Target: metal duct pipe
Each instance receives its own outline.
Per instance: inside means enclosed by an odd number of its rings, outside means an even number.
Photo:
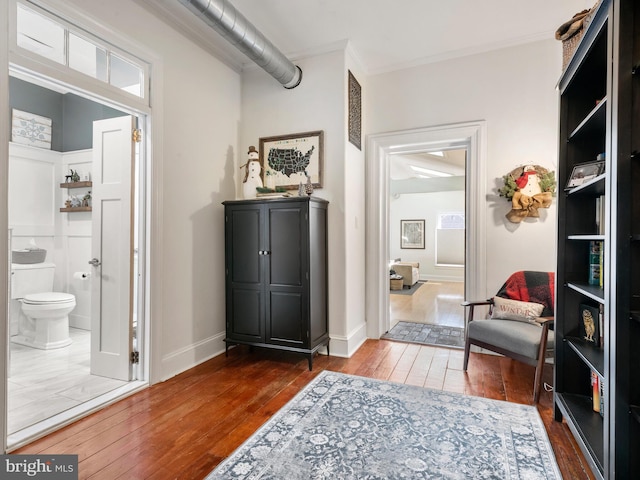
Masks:
[[[286,88],[291,89],[299,85],[302,77],[302,70],[290,61],[252,24],[226,0],[178,0],[193,13],[215,30],[267,72]]]

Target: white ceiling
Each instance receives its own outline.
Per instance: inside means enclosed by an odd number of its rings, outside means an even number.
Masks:
[[[595,0],[436,0],[231,0],[231,4],[280,50],[292,60],[341,48],[348,44],[366,74],[376,74],[554,37],[555,30],[580,10],[593,6]],[[236,68],[240,69],[251,64],[249,60],[202,22],[191,22],[195,16],[176,0],[137,0],[155,13],[181,25],[181,29]]]
[[[553,39],[556,29],[580,10],[592,7],[596,0],[431,0],[230,0],[231,4],[283,53],[292,61],[348,47],[365,74],[373,75],[546,39]],[[176,27],[203,47],[237,70],[255,67],[249,59],[193,14],[177,0],[136,0],[141,4]],[[394,159],[392,163],[392,179],[397,180],[422,178],[410,165],[445,171],[452,175],[464,175],[464,151],[450,151],[442,158],[423,153]]]

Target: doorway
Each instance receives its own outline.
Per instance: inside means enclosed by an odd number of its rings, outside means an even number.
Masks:
[[[10,327],[7,426],[7,448],[14,449],[54,430],[103,405],[146,386],[145,375],[138,362],[131,364],[130,352],[139,352],[145,324],[142,296],[145,274],[143,258],[144,232],[145,153],[141,143],[132,141],[132,126],[146,124],[146,115],[114,106],[51,80],[24,72],[11,71],[9,94],[12,110],[28,110],[41,116],[60,117],[57,126],[62,132],[55,150],[9,142],[9,201],[10,251],[21,251],[33,243],[47,252],[44,263],[54,271],[53,290],[74,297],[75,306],[68,316],[69,345],[58,348],[39,348],[10,340],[21,336],[21,323],[29,320],[22,314],[20,294],[11,293]],[[65,143],[65,118],[72,126]],[[30,201],[24,201],[27,192],[37,192]],[[11,270],[18,268],[11,262]]]
[[[394,259],[390,257],[390,202],[391,194],[390,179],[391,163],[394,155],[459,149],[467,151],[465,187],[465,251],[464,290],[466,296],[473,297],[485,291],[486,263],[486,213],[480,200],[486,196],[486,123],[479,121],[373,135],[368,138],[368,151],[372,158],[367,161],[366,181],[367,187],[367,249],[366,254],[367,278],[371,280],[366,284],[367,308],[367,335],[371,338],[379,338],[391,328],[389,293],[389,266]]]
[[[464,332],[464,310],[461,304],[464,300],[465,246],[465,202],[466,149],[449,149],[406,154],[390,154],[389,246],[390,270],[390,329],[382,338],[406,342],[459,348],[463,346]],[[414,235],[414,240],[407,236]]]

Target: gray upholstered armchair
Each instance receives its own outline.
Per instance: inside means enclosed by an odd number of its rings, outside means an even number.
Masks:
[[[403,286],[407,286],[410,287],[416,283],[419,279],[419,262],[398,262],[391,265],[390,269],[394,270],[397,274],[403,276]]]
[[[553,356],[554,344],[554,332],[549,328],[553,326],[554,304],[554,272],[519,271],[511,275],[507,281],[493,298],[483,301],[467,301],[462,304],[469,311],[465,321],[465,345],[463,371],[467,370],[470,346],[475,345],[536,367],[534,381],[534,403],[538,402],[541,390],[543,369],[546,358]],[[474,318],[475,307],[485,305],[490,306],[488,318]]]

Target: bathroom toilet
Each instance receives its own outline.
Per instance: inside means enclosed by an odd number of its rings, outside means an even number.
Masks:
[[[18,334],[11,337],[11,342],[41,349],[49,349],[60,348],[68,345],[72,342],[69,336],[69,322],[68,315],[76,306],[75,295],[58,292],[52,292],[55,267],[53,263],[39,263],[37,264],[12,264],[11,287],[11,296],[12,302],[21,302]]]

